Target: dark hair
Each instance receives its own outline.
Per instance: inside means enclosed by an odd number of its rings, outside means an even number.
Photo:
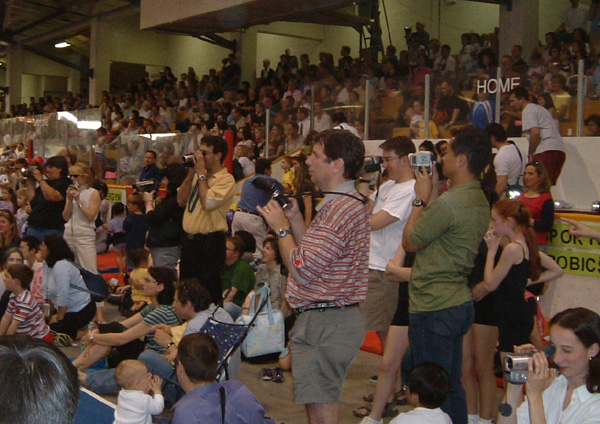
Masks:
[[[138,248],[140,249],[136,249],[128,250],[126,253],[127,258],[132,262],[134,267],[139,267],[139,264],[143,261],[147,260],[149,257],[150,253],[147,249],[143,248]]]
[[[162,175],[168,179],[167,190],[170,194],[176,194],[177,190],[181,185],[185,179],[188,173],[187,169],[183,164],[179,163],[171,163],[166,166],[162,172]]]
[[[113,218],[116,215],[121,215],[125,213],[125,206],[123,203],[119,202],[115,203],[114,203],[111,210]]]
[[[236,231],[234,237],[238,237],[243,241],[244,245],[243,253],[250,252],[250,253],[254,253],[256,249],[256,240],[255,238],[250,232],[242,230],[238,230],[240,231]]]
[[[153,150],[147,150],[146,153],[151,153],[153,156],[155,160],[157,157],[157,153]]]
[[[256,160],[255,169],[255,173],[258,174],[264,174],[265,171],[271,169],[272,162],[268,159],[264,158],[259,158]]]
[[[537,161],[533,161],[526,164],[525,168],[531,166],[535,168],[537,173],[540,178],[538,185],[535,189],[535,191],[541,194],[544,193],[549,193],[552,185],[548,172],[545,166],[541,162]]]
[[[192,383],[213,382],[216,378],[216,373],[219,351],[217,346],[212,337],[206,334],[195,333],[183,337],[178,345],[177,360],[182,366],[187,376]]]
[[[46,169],[49,166],[60,169],[60,177],[67,177],[69,174],[69,164],[67,160],[64,156],[53,156],[46,161],[45,165]]]
[[[49,234],[44,237],[44,243],[48,250],[48,256],[46,260],[48,267],[53,268],[57,261],[66,259],[67,260],[74,261],[74,255],[64,239],[60,236],[55,234]]]
[[[484,130],[488,136],[492,137],[492,136],[496,138],[497,141],[505,141],[507,138],[506,130],[505,129],[501,124],[495,123],[489,123]]]
[[[432,362],[424,362],[414,367],[408,376],[407,381],[408,390],[413,394],[418,395],[419,403],[427,408],[432,409],[440,407],[444,402],[450,390],[450,380],[448,372],[444,368],[437,364]]]
[[[584,124],[587,125],[591,122],[594,122],[599,128],[600,126],[600,115],[596,114],[591,114],[584,122]]]
[[[315,137],[315,143],[321,143],[325,154],[329,161],[342,159],[344,163],[344,178],[351,180],[356,180],[364,162],[365,150],[364,142],[348,131],[342,130],[336,130],[330,129],[318,133]]]
[[[276,261],[277,264],[282,265],[283,263],[283,258],[282,258],[278,242],[279,241],[275,238],[269,237],[264,240],[263,247],[267,244],[271,245],[275,253],[275,257]]]
[[[186,279],[175,283],[176,293],[177,299],[180,303],[185,304],[191,301],[195,312],[200,312],[208,309],[212,303],[210,294],[204,287],[198,279],[192,278],[190,279]]]
[[[23,336],[2,336],[0,340],[0,386],[6,388],[0,392],[0,404],[4,405],[2,421],[16,423],[73,423],[79,399],[79,384],[77,370],[66,356],[56,347],[42,340]]]
[[[595,343],[600,345],[600,317],[597,313],[585,308],[579,307],[565,310],[555,315],[550,322],[550,326],[557,325],[562,328],[571,330],[585,347],[589,348]],[[589,360],[589,371],[586,380],[586,387],[590,393],[600,393],[600,354],[597,354]]]
[[[18,279],[20,283],[22,288],[29,290],[31,282],[33,278],[33,273],[32,269],[28,266],[23,264],[12,264],[7,267],[7,271],[12,278]]]
[[[25,242],[30,250],[34,249],[35,251],[39,250],[40,242],[36,237],[32,236],[26,236],[21,239],[21,242]]]
[[[510,91],[509,95],[511,94],[515,96],[518,100],[524,99],[528,100],[529,99],[529,95],[528,90],[520,86],[517,86]]]
[[[427,151],[434,153],[437,157],[437,153],[434,145],[432,141],[430,140],[424,140],[419,146],[419,148],[423,148]]]
[[[464,154],[467,158],[468,171],[478,179],[480,175],[491,161],[492,151],[490,138],[481,130],[474,127],[466,127],[456,131],[452,142],[449,144],[456,156]]]
[[[170,305],[173,303],[175,291],[175,283],[177,279],[175,271],[169,268],[161,267],[150,267],[148,271],[151,277],[152,277],[156,280],[158,284],[162,284],[164,288],[157,296],[157,300],[159,304],[164,305]]]
[[[228,146],[226,141],[222,137],[209,135],[202,138],[200,144],[205,145],[209,147],[213,147],[213,154],[221,153],[221,157],[220,159],[221,165],[228,153]]]
[[[341,112],[337,112],[333,114],[331,118],[333,122],[342,123],[347,122],[347,117],[345,113]]]
[[[440,155],[442,154],[442,147],[444,144],[448,144],[447,140],[439,140],[435,145],[435,150],[439,156]]]
[[[504,199],[495,203],[492,208],[494,210],[505,219],[509,218],[513,218],[516,224],[520,227],[524,229],[524,235],[528,247],[530,259],[530,272],[529,277],[533,282],[539,278],[542,271],[541,260],[539,254],[537,241],[535,232],[530,223],[531,216],[529,210],[520,200]]]
[[[237,236],[229,236],[231,237],[227,237],[226,241],[232,243],[234,246],[235,251],[238,252],[240,256],[244,253],[245,249],[245,245],[244,241],[241,237]]]
[[[409,156],[408,154],[417,152],[414,144],[410,138],[406,136],[398,136],[387,140],[378,146],[384,151],[390,151],[395,153],[399,157]]]

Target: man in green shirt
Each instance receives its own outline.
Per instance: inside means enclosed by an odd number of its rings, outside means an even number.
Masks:
[[[442,409],[449,414],[454,424],[467,424],[467,413],[465,393],[461,383],[462,338],[472,324],[474,315],[471,294],[467,284],[467,277],[473,264],[479,244],[489,225],[490,213],[489,205],[480,187],[478,177],[491,161],[491,142],[484,132],[469,126],[459,131],[450,142],[448,152],[442,159],[444,175],[451,181],[451,189],[430,204],[432,197],[432,178],[423,171],[416,172],[415,201],[403,235],[403,246],[406,251],[416,253],[409,290],[409,338],[415,364],[431,361],[443,366],[451,377],[451,391]]]
[[[235,236],[226,238],[226,255],[225,266],[221,275],[221,283],[222,295],[226,296],[224,300],[224,308],[232,317],[234,322],[241,313],[241,308],[247,295],[255,287],[255,274],[252,268],[248,262],[241,258],[244,251],[244,243],[240,237]],[[231,280],[231,291],[227,294]]]

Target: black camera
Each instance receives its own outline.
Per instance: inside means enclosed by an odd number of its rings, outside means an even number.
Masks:
[[[412,27],[411,26],[408,26],[404,27],[404,30],[406,35],[410,35],[412,31]]]
[[[363,167],[363,174],[366,173],[378,172],[381,171],[381,165],[383,162],[383,158],[380,156],[373,156],[371,157],[365,157]]]
[[[22,174],[24,178],[33,178],[33,171],[37,169],[35,166],[30,166],[26,168],[21,168],[21,174]]]
[[[148,192],[148,193],[154,191],[158,189],[156,181],[154,179],[150,179],[148,180],[136,180],[135,185],[136,190],[141,193]]]
[[[270,193],[272,199],[276,200],[283,209],[287,208],[289,206],[290,202],[288,197],[284,195],[282,191],[277,184],[273,183],[267,179],[262,177],[258,177],[253,180],[252,183],[255,187],[260,189],[266,192]]]
[[[185,155],[182,156],[183,167],[194,167],[195,164],[194,161],[195,154],[193,153]]]

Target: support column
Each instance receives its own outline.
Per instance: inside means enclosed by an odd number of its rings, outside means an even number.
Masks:
[[[505,55],[510,55],[510,51],[513,45],[519,45],[523,46],[523,59],[527,61],[530,53],[538,44],[539,16],[539,0],[512,0],[512,6],[510,11],[507,10],[507,5],[500,5],[499,29],[501,27],[499,45],[500,56]]]
[[[93,105],[98,105],[101,98],[101,92],[104,90],[108,91],[110,87],[110,59],[109,55],[110,49],[110,36],[109,25],[95,18],[92,21],[90,29],[90,67],[93,71],[93,76],[89,81],[89,102]]]
[[[241,39],[238,39],[238,48],[236,55],[241,66],[241,81],[248,81],[251,86],[255,86],[257,63],[257,36],[258,32],[256,27],[250,27],[242,34]]]
[[[10,111],[10,105],[21,104],[22,88],[23,55],[22,49],[11,46],[8,47],[7,61],[6,84],[9,88],[9,92],[6,103],[6,112]]]
[[[75,95],[79,93],[81,89],[81,73],[77,70],[69,67],[68,84],[67,90],[71,92]],[[81,55],[77,53],[73,53],[70,58],[70,61],[79,65],[81,64]]]

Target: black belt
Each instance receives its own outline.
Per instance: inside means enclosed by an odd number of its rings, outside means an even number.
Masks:
[[[190,234],[186,233],[186,238],[189,240],[199,240],[199,239],[211,237],[217,235],[225,234],[225,232],[221,231],[216,231],[218,232],[204,233]]]
[[[336,308],[338,309],[351,307],[358,306],[358,303],[338,305],[334,304],[334,302],[318,302],[320,303],[315,303],[295,309],[294,311],[298,314],[306,311],[313,310],[318,310],[320,313],[327,309],[331,309]]]
[[[250,211],[245,209],[239,208],[237,208],[237,211],[240,212],[246,213],[258,216],[260,216],[260,214],[256,211]]]

